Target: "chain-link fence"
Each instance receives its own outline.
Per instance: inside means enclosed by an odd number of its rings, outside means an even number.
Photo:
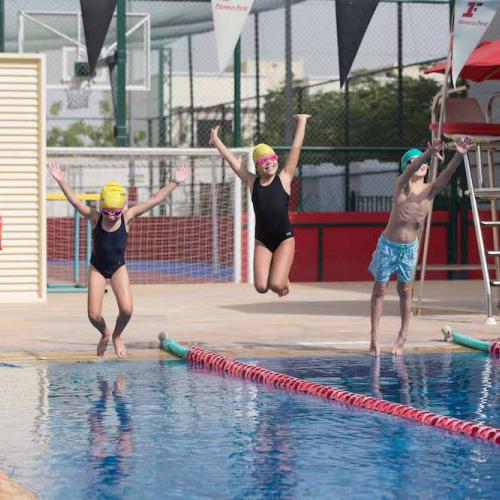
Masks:
[[[262,141],[276,146],[283,162],[294,133],[293,113],[312,114],[307,127],[305,147],[292,195],[291,208],[300,211],[389,211],[401,154],[407,147],[424,145],[428,140],[431,99],[438,92],[439,80],[423,75],[422,69],[428,62],[444,57],[448,42],[450,5],[448,0],[404,1],[381,0],[355,60],[351,77],[343,89],[339,89],[334,0],[309,0],[293,3],[286,0],[268,2],[271,9],[250,14],[241,36],[241,145],[251,145]],[[167,39],[157,35],[163,28],[157,14],[162,2],[136,0],[127,2],[129,36],[127,57],[128,75],[127,125],[130,146],[207,147],[211,126],[219,123],[225,143],[232,145],[235,116],[233,66],[221,74],[218,70],[214,32],[210,31]],[[83,47],[70,41],[82,36],[78,18],[79,0],[10,0],[5,3],[6,51],[43,51],[47,53],[48,95],[47,141],[50,146],[115,146],[113,101],[105,66],[99,69],[97,82],[88,96],[74,79],[77,63],[87,58]],[[151,47],[142,37],[145,13],[150,13]],[[88,99],[88,106],[77,110],[70,104],[80,96]],[[112,47],[112,37],[116,30],[112,25],[107,46]],[[51,46],[47,39],[52,39],[61,39]]]

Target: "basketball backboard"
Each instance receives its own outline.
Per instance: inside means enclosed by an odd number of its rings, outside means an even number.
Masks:
[[[78,72],[86,69],[87,55],[81,12],[33,12],[19,11],[18,52],[45,53],[47,61],[47,89],[67,89],[73,82],[76,76],[87,76]],[[150,42],[150,14],[138,13],[127,13],[127,91],[150,91]],[[114,54],[117,48],[116,14],[111,23],[101,54],[95,76],[91,81],[91,88],[101,90],[111,90],[108,69],[103,62],[105,58]]]

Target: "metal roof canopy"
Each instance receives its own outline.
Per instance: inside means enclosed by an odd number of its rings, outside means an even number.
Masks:
[[[149,14],[151,19],[151,36],[152,48],[157,48],[166,44],[177,38],[191,34],[201,33],[213,30],[212,11],[210,0],[137,0],[132,5],[129,13],[137,12]],[[18,27],[17,21],[20,11],[36,12],[41,10],[39,0],[18,0],[14,3],[6,2],[5,9],[5,17],[8,21],[5,27],[5,42],[9,51],[17,51]],[[47,13],[57,13],[61,14],[80,10],[80,4],[78,0],[51,0],[50,5],[51,9],[42,9]],[[267,11],[283,8],[285,0],[255,0],[251,13]],[[50,37],[48,34],[44,44],[44,49],[50,49]],[[72,21],[68,21],[68,29],[72,30]],[[291,0],[291,3],[299,3],[305,0]],[[64,25],[58,27],[64,32]],[[14,17],[16,22],[11,22]]]

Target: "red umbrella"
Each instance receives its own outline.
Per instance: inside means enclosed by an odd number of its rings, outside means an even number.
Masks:
[[[487,40],[481,43],[472,53],[466,62],[460,74],[463,79],[478,82],[489,80],[500,80],[500,40],[489,41]],[[430,67],[425,70],[425,74],[434,73],[445,73],[446,63],[442,62]]]

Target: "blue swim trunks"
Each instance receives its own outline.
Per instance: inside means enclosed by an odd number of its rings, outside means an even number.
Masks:
[[[418,257],[419,241],[416,240],[410,243],[397,243],[387,240],[382,233],[379,239],[370,264],[369,270],[378,283],[383,283],[388,282],[392,274],[397,273],[398,280],[404,283],[410,283],[413,279],[415,267],[417,263]]]

